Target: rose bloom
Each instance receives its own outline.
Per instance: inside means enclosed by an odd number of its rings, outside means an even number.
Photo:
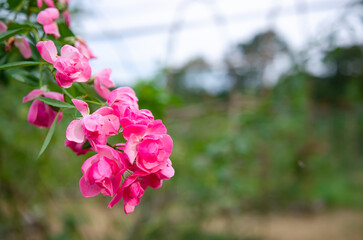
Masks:
[[[112,92],[107,88],[111,88],[115,87],[110,77],[112,70],[107,68],[102,70],[95,75],[94,86],[95,90],[102,98],[107,99],[109,95]]]
[[[97,145],[96,150],[99,153],[95,155],[86,160],[82,166],[83,177],[81,178],[79,183],[81,192],[85,197],[92,197],[97,195],[101,193],[105,195],[113,196],[117,191],[120,185],[122,179],[122,175],[126,169],[124,162],[126,157],[125,158],[124,154],[110,147],[103,145]]]
[[[41,55],[44,60],[52,64],[57,69],[56,76],[56,80],[59,86],[63,88],[67,88],[71,87],[73,82],[86,82],[90,79],[91,75],[91,68],[89,64],[89,60],[76,49],[76,48],[69,45],[64,45],[61,49],[61,55],[57,57],[57,49],[52,41],[39,41],[36,46]]]
[[[114,110],[109,107],[102,107],[93,113],[89,115],[89,109],[87,103],[81,100],[76,99],[72,99],[72,101],[83,117],[82,119],[73,120],[67,128],[66,133],[66,138],[70,141],[78,143],[83,143],[87,139],[92,146],[93,147],[98,144],[103,145],[107,144],[107,137],[118,134],[119,126],[120,128],[119,120],[114,114]]]
[[[39,128],[50,128],[57,114],[57,112],[52,107],[41,101],[35,98],[42,96],[55,99],[60,101],[64,101],[64,97],[62,94],[54,92],[46,92],[37,88],[36,90],[31,91],[28,95],[23,98],[23,103],[34,100],[29,110],[28,117],[28,122],[33,125],[37,126]],[[60,111],[58,119],[58,123],[62,118],[63,114]]]
[[[48,8],[40,12],[39,13],[37,16],[37,22],[43,25],[43,29],[46,34],[52,34],[56,39],[60,37],[60,35],[58,27],[56,22],[54,21],[57,20],[59,17],[59,12],[57,8],[55,8],[51,7],[53,8]]]
[[[127,108],[129,108],[133,110],[138,110],[139,109],[138,104],[138,99],[135,94],[134,90],[128,87],[119,87],[111,92],[108,96],[107,101],[109,106],[111,106],[114,110],[116,115],[120,118],[124,117],[124,114]]]

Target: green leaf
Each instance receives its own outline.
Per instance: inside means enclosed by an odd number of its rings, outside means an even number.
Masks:
[[[76,107],[68,103],[51,98],[43,97],[37,97],[37,99],[38,99],[49,105],[56,107],[63,108],[74,108]]]
[[[0,34],[0,41],[6,40],[7,39],[24,31],[28,29],[29,28],[16,28],[18,29],[9,30]]]
[[[40,151],[37,158],[39,159],[39,158],[46,149],[49,144],[52,137],[54,133],[56,124],[58,119],[59,113],[58,111],[58,115],[57,113],[56,117],[53,122],[51,128],[50,128],[46,137],[44,141]]]
[[[9,69],[11,70],[4,71],[8,77],[12,80],[14,80],[33,86],[38,86],[39,84],[39,77],[38,77],[32,72],[27,71],[23,69]]]
[[[8,4],[10,9],[14,9],[18,7],[23,1],[24,0],[7,0]]]
[[[27,61],[20,61],[18,62],[13,62],[1,65],[0,68],[0,70],[4,70],[14,68],[25,67],[38,65],[42,64],[46,64],[43,62]]]
[[[66,24],[65,22],[59,22],[58,25],[59,30],[61,37],[62,38],[71,37],[75,37],[75,35],[69,28]]]

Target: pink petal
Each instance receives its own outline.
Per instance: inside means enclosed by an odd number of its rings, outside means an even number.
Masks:
[[[25,58],[27,59],[31,57],[32,56],[32,52],[30,48],[29,44],[25,38],[17,38],[16,36],[14,44],[19,50],[24,57]]]
[[[139,137],[141,137],[145,135],[147,128],[145,125],[138,125],[134,124],[136,125],[130,125],[124,128],[123,133],[124,138],[127,139],[129,138],[131,134],[133,134]]]
[[[88,170],[92,165],[93,164],[97,161],[99,160],[99,154],[95,154],[97,155],[94,155],[86,160],[83,164],[81,168],[82,171],[84,175],[87,175]]]
[[[52,64],[54,64],[54,63],[57,58],[57,50],[53,41],[49,40],[50,41],[41,41],[36,44],[36,46],[40,54],[44,60]]]
[[[114,114],[114,110],[110,107],[102,107],[98,109],[94,112],[97,113],[103,116],[110,115]]]
[[[112,170],[109,164],[108,164],[102,157],[98,163],[98,170],[99,172],[103,177],[110,178],[112,174]]]
[[[129,87],[119,87],[111,92],[107,100],[109,106],[113,106],[111,105],[116,101],[120,99],[122,99],[123,95],[127,96],[133,101],[137,102],[138,100],[134,91],[134,90]]]
[[[80,59],[83,56],[75,47],[68,45],[64,45],[61,49],[61,56],[67,58],[74,59],[78,59],[76,60]]]
[[[23,103],[30,101],[36,98],[37,97],[42,96],[40,95],[44,94],[45,91],[44,91],[40,89],[34,89],[36,90],[32,90],[28,95],[23,98]]]
[[[82,127],[81,120],[73,120],[69,125],[67,128],[66,133],[66,138],[70,141],[81,143],[83,142],[85,138]]]
[[[57,71],[56,74],[55,79],[56,77],[56,81],[59,86],[63,88],[68,88],[72,86],[73,80],[69,79],[64,79],[62,74],[61,73]]]
[[[85,41],[80,37],[76,37],[75,47],[87,58],[89,59],[96,58],[92,52],[88,47]]]
[[[54,8],[55,6],[53,0],[44,0],[44,1],[48,7]]]
[[[94,87],[96,91],[99,95],[105,99],[107,99],[111,91],[108,88],[114,87],[114,85],[112,81],[110,80],[110,76],[112,72],[112,70],[110,69],[103,69],[98,73],[96,74],[94,82]]]
[[[94,113],[92,115],[88,115],[84,117],[83,122],[85,129],[89,131],[94,132],[98,129],[101,123],[102,116],[98,114]]]
[[[163,150],[165,150],[167,154],[169,154],[170,156],[173,147],[173,143],[172,139],[169,135],[165,134],[162,135],[160,140],[162,141],[163,145]]]
[[[132,212],[134,212],[135,206],[130,205],[126,203],[125,205],[124,203],[124,210],[126,215],[127,215]]]
[[[112,73],[112,69],[106,68],[97,73],[95,77],[95,81],[96,81],[104,85],[105,87],[110,88],[114,87],[114,84],[110,78],[110,76]]]
[[[43,29],[46,34],[52,34],[56,39],[60,37],[59,29],[58,28],[57,23],[53,22],[54,23],[48,24],[43,26]]]
[[[132,134],[129,138],[127,142],[126,143],[124,152],[127,156],[130,163],[131,163],[132,165],[135,160],[137,153],[137,146],[139,143],[139,139],[136,135]]]
[[[42,8],[43,2],[43,0],[37,0],[37,4],[38,8]]]
[[[117,193],[116,194],[112,199],[108,205],[109,208],[111,208],[121,200],[123,196],[122,191],[122,190],[123,189],[119,188]]]
[[[144,188],[147,188],[145,187],[149,186],[154,189],[157,189],[161,187],[162,185],[162,180],[155,174],[151,174],[142,178],[142,180]]]
[[[86,82],[90,79],[92,72],[91,65],[90,67],[89,62],[87,58],[83,56],[81,61],[82,65],[82,73],[80,77],[75,81],[78,82]]]
[[[45,95],[43,96],[50,98],[56,99],[57,100],[65,102],[64,101],[64,95],[60,93],[54,92],[47,92],[43,94]]]
[[[58,19],[59,17],[59,13],[58,9],[54,8],[48,8],[40,12],[39,13],[37,16],[37,22],[43,25],[48,25],[54,23],[54,21]]]
[[[87,115],[89,115],[89,108],[87,103],[81,100],[76,99],[72,99],[73,104],[74,104],[77,109],[82,115],[84,118]]]
[[[175,171],[172,166],[168,166],[166,167],[162,169],[161,169],[159,173],[162,179],[164,180],[169,179],[174,176],[175,172]]]
[[[63,11],[62,15],[63,15],[65,22],[69,29],[71,23],[71,19],[70,12],[68,10],[64,10],[66,11]]]
[[[57,8],[51,7],[52,8],[48,8],[43,11],[46,11],[47,12],[50,18],[54,21],[58,19],[59,17],[59,12]],[[51,4],[50,2],[52,1],[50,0],[45,0],[46,3],[49,7],[49,4],[53,5],[54,7],[53,1]]]
[[[38,100],[39,101],[34,101],[31,105],[29,109],[28,116],[28,122],[31,124],[36,125],[36,121],[38,114],[39,106],[44,104],[44,103]],[[42,127],[44,126],[40,126],[38,127]]]
[[[96,184],[91,184],[86,180],[84,176],[80,179],[79,186],[80,186],[80,190],[83,196],[87,198],[96,196],[97,195],[101,192],[101,188]]]
[[[0,33],[6,32],[7,30],[7,25],[1,21],[0,22]]]

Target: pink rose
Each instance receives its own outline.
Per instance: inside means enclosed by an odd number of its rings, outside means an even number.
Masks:
[[[145,189],[149,186],[154,189],[160,188],[162,185],[163,180],[168,180],[172,177],[174,176],[175,172],[172,166],[170,159],[168,159],[167,162],[166,166],[157,172],[143,176],[141,178],[141,182],[143,189]]]
[[[73,120],[69,125],[66,132],[66,138],[70,141],[78,143],[83,143],[86,138],[90,143],[94,148],[97,144],[101,145],[105,145],[107,141],[107,137],[117,135],[120,126],[118,118],[113,114],[114,112],[112,108],[108,107],[103,107],[99,108],[95,113],[89,114],[88,104],[80,100],[76,99],[72,99],[72,101],[76,107],[80,112],[82,114],[83,118],[79,120]]]
[[[64,18],[65,22],[68,27],[69,28],[71,24],[71,16],[69,10],[66,10],[62,12],[62,14]]]
[[[61,50],[61,56],[57,56],[57,49],[52,41],[39,41],[36,46],[41,55],[43,59],[52,64],[57,69],[56,76],[56,80],[59,86],[66,88],[71,87],[73,82],[87,82],[91,75],[91,68],[88,59],[81,54],[77,49],[69,45],[64,45]]]
[[[144,189],[143,189],[137,175],[135,173],[132,175],[124,181],[122,185],[118,190],[116,194],[111,201],[108,206],[109,207],[111,208],[123,198],[124,200],[124,210],[126,214],[128,214],[134,211],[135,207],[135,206],[139,204],[140,200],[144,193]]]
[[[97,148],[98,154],[97,154],[86,160],[82,166],[83,177],[81,178],[79,183],[81,192],[85,197],[92,197],[97,195],[101,192],[103,195],[107,195],[112,196],[116,193],[120,185],[122,178],[122,174],[125,172],[126,168],[123,162],[125,157],[122,153],[108,146],[98,145]]]
[[[145,136],[142,141],[138,144],[137,148],[137,152],[136,165],[142,170],[148,173],[153,173],[158,171],[166,167],[169,158],[172,150],[173,144],[172,140],[170,136],[166,134],[156,135],[158,134],[151,134]]]
[[[111,91],[107,88],[111,88],[115,87],[111,79],[110,78],[112,71],[111,69],[103,69],[95,75],[94,86],[95,89],[98,94],[105,99],[107,99]]]
[[[43,29],[46,34],[53,34],[53,35],[56,39],[60,37],[60,35],[57,24],[55,21],[56,20],[59,18],[59,13],[58,9],[54,8],[48,8],[38,13],[40,14],[37,15],[37,22],[43,25]]]
[[[7,25],[1,21],[0,22],[0,33],[6,32],[7,30]]]
[[[132,110],[129,108],[128,107],[125,111],[123,118],[120,119],[120,122],[121,126],[125,128],[126,127],[130,125],[147,125],[152,121],[154,120],[154,117],[150,111],[146,109],[136,110]]]
[[[132,110],[138,110],[138,98],[137,98],[135,93],[131,88],[127,87],[119,87],[111,92],[108,97],[107,99],[108,105],[112,107],[114,109],[115,113],[119,118],[123,118],[126,109],[129,108]]]
[[[147,125],[141,124],[133,124],[126,126],[123,130],[123,137],[127,140],[124,151],[128,157],[131,164],[133,164],[138,153],[138,146],[139,144],[143,139],[146,135],[166,135],[167,131],[166,127],[164,125],[161,120],[152,120],[154,121],[150,121]]]
[[[171,165],[172,165],[171,161],[168,159],[165,167],[157,172],[149,174],[143,171],[137,170],[123,182],[122,186],[117,190],[117,192],[107,207],[112,208],[116,204],[123,198],[124,204],[124,210],[126,214],[128,214],[134,211],[136,205],[139,205],[140,199],[143,195],[146,188],[150,186],[154,189],[160,188],[162,184],[163,180],[167,180],[174,176],[174,170]]]
[[[32,52],[30,48],[29,44],[25,38],[23,37],[15,37],[14,44],[19,50],[23,57],[27,59],[31,57],[32,56]]]
[[[85,41],[80,37],[76,37],[75,47],[79,50],[79,52],[83,54],[83,55],[89,59],[96,58],[96,56],[94,56],[92,52],[88,47]]]
[[[55,6],[53,0],[44,0],[44,1],[48,7],[54,8]],[[37,0],[37,4],[38,8],[42,8],[43,2],[43,0]]]
[[[31,91],[28,95],[23,98],[23,103],[33,100],[34,100],[29,110],[28,117],[28,121],[29,123],[38,127],[41,128],[45,127],[46,128],[50,128],[57,114],[57,111],[53,110],[54,109],[50,106],[39,100],[34,98],[36,98],[42,96],[55,99],[60,101],[64,101],[64,97],[62,94],[54,92],[46,92],[42,90],[38,89]],[[59,113],[58,122],[60,121],[63,115],[62,113]]]

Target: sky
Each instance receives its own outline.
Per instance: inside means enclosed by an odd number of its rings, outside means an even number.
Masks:
[[[113,70],[112,78],[119,85],[131,85],[136,79],[150,77],[160,68],[166,66],[180,66],[193,58],[201,56],[214,65],[221,63],[225,52],[234,44],[251,39],[255,34],[272,28],[292,47],[297,50],[306,48],[310,42],[317,41],[333,28],[336,21],[346,10],[344,6],[353,0],[255,0],[251,1],[239,0],[104,0],[72,0],[71,8],[77,7],[83,11],[73,17],[72,28],[76,34],[82,36],[97,57],[91,64],[95,73],[104,68],[109,68]],[[361,29],[359,34],[363,35],[363,29]]]

